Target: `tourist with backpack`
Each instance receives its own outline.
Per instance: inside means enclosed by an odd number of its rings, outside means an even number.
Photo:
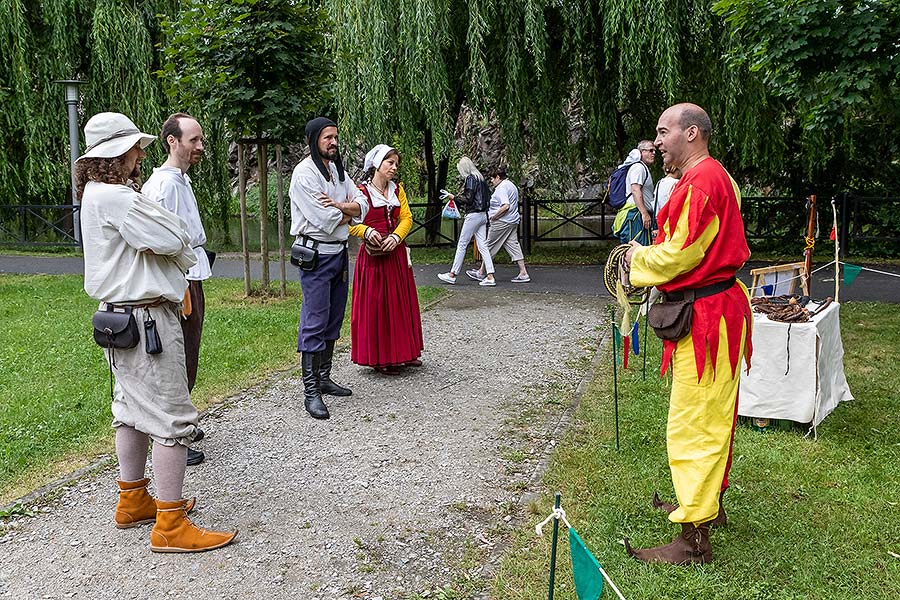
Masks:
[[[448,193],[442,199],[448,198],[454,201],[459,209],[466,212],[453,263],[450,272],[438,274],[438,278],[448,284],[455,284],[458,275],[462,269],[467,247],[473,237],[483,260],[486,273],[485,278],[478,283],[482,286],[495,286],[494,268],[487,241],[487,212],[491,194],[483,175],[476,167],[470,158],[464,156],[459,160],[457,167],[460,177],[464,179],[464,190],[460,197]]]
[[[655,148],[650,140],[642,140],[635,149],[631,151],[625,161],[619,165],[610,177],[608,184],[608,203],[614,208],[619,209],[613,224],[613,232],[623,244],[634,240],[644,245],[649,244],[649,233],[652,223],[652,205],[654,197],[654,186],[649,167],[655,160]]]

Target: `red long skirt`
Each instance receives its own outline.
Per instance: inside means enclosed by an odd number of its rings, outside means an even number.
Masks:
[[[351,359],[355,364],[376,367],[398,365],[420,358],[423,347],[422,327],[416,288],[412,269],[408,264],[406,245],[402,243],[392,252],[381,256],[370,256],[361,244],[356,261],[352,294],[351,323]]]

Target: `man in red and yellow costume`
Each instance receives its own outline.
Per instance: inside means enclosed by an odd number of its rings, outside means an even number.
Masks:
[[[721,521],[720,503],[730,465],[742,356],[749,367],[751,314],[747,288],[734,278],[749,256],[740,209],[740,194],[736,184],[721,164],[709,155],[708,145],[712,124],[705,110],[693,104],[678,104],[667,109],[659,118],[655,143],[666,166],[679,168],[684,174],[659,216],[659,231],[653,246],[643,247],[634,242],[625,257],[633,286],[657,286],[671,301],[695,294],[690,333],[676,341],[664,341],[662,374],[672,365],[673,379],[667,425],[667,451],[678,507],[671,506],[670,520],[683,526],[681,535],[668,545],[634,551],[626,540],[628,553],[643,561],[677,564],[705,563],[713,559],[708,530],[712,521]]]

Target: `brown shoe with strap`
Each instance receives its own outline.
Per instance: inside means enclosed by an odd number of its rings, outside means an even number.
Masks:
[[[156,521],[157,507],[154,499],[147,490],[150,479],[145,478],[134,481],[128,481],[116,480],[119,488],[119,497],[115,512],[115,524],[117,528],[125,529]],[[195,507],[196,497],[187,501],[186,511],[190,512]]]
[[[183,500],[172,502],[166,502],[156,499],[157,513],[156,522],[151,532],[150,538],[152,551],[166,553],[186,553],[206,551],[222,547],[232,542],[237,535],[237,531],[225,532],[207,530],[196,525],[188,518],[186,507],[188,501]]]
[[[682,523],[682,533],[669,544],[657,547],[645,549],[633,549],[627,538],[623,539],[626,550],[629,555],[647,563],[662,563],[683,566],[693,564],[705,564],[712,561],[712,550],[709,535],[709,524],[705,523],[695,526],[690,523]]]

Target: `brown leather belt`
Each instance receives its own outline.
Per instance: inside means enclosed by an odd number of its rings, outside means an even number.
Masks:
[[[736,281],[736,277],[732,277],[727,280],[711,284],[703,287],[669,292],[663,292],[664,300],[668,302],[678,302],[686,299],[693,300],[714,295],[726,291],[735,285]]]
[[[163,297],[160,297],[145,303],[136,304],[126,303],[128,304],[111,303],[105,303],[109,306],[118,307],[143,308],[152,308],[160,306],[171,301]]]

